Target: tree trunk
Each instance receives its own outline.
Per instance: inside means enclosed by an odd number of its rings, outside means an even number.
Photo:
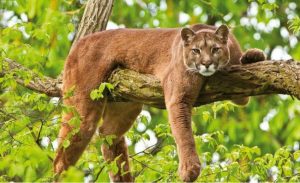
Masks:
[[[78,28],[78,30],[74,40],[74,43],[81,38],[87,35],[98,31],[105,30],[112,10],[114,0],[89,0],[86,5],[86,7]]]
[[[99,31],[105,30],[111,13],[114,1],[115,0],[88,0],[82,17],[79,25],[78,28],[75,38],[74,38],[72,46],[81,38],[89,34]],[[58,80],[62,80],[63,73],[62,71],[58,77]]]

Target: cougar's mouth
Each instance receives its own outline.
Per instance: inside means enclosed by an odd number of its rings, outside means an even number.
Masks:
[[[202,65],[200,65],[198,70],[201,75],[206,76],[210,76],[212,75],[216,72],[216,68],[214,64],[209,65],[208,67],[201,64]]]
[[[204,76],[209,76],[213,75],[216,71],[217,69],[215,64],[211,64],[208,66],[206,66],[202,64],[198,65],[194,63],[188,66],[186,64],[187,70],[188,71],[195,73],[198,73]]]

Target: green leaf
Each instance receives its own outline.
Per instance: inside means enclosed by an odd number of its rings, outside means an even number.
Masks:
[[[70,144],[70,140],[66,139],[62,142],[64,143],[62,144],[64,148],[68,148]]]
[[[113,143],[113,141],[116,137],[116,135],[109,135],[105,136],[105,141],[110,147]]]
[[[300,20],[299,16],[297,16],[292,19],[288,21],[289,26],[288,27],[289,29],[293,31],[294,34],[298,34],[296,33],[300,32]]]
[[[104,97],[103,93],[105,89],[108,89],[109,92],[111,92],[113,88],[114,88],[112,84],[104,82],[105,83],[101,83],[98,89],[95,89],[91,91],[90,96],[92,100],[96,100],[100,99]]]
[[[79,170],[74,167],[69,167],[67,171],[63,172],[62,176],[62,180],[60,181],[65,182],[83,182],[84,178],[84,174],[83,172]]]
[[[72,87],[67,90],[68,91],[64,93],[64,99],[67,99],[73,96],[74,96],[75,86],[74,84]]]
[[[149,140],[150,140],[150,137],[148,133],[144,133],[142,136],[144,139]]]
[[[37,179],[37,175],[35,169],[34,171],[33,167],[28,166],[26,170],[25,181],[32,182]]]
[[[75,128],[79,128],[81,123],[81,119],[77,116],[75,116],[71,118],[68,123],[73,127]]]
[[[229,150],[223,145],[218,145],[216,151],[221,153],[222,154],[223,154]]]
[[[203,115],[203,119],[206,123],[211,117],[211,116],[210,112],[206,111],[205,111],[201,114]]]
[[[300,180],[300,176],[298,175],[296,175],[292,177],[289,181],[290,182],[299,182]]]
[[[252,149],[252,153],[259,155],[261,154],[261,152],[260,148],[257,147],[257,146],[253,146],[255,147],[252,147],[251,151]]]
[[[300,150],[298,150],[294,152],[293,155],[293,156],[295,160],[299,160],[300,156]]]
[[[114,174],[118,173],[119,169],[117,165],[117,163],[115,159],[110,165],[110,169],[112,170],[113,174]]]
[[[263,4],[262,7],[263,9],[267,9],[272,11],[273,10],[277,9],[278,7],[278,5],[274,3],[266,3],[268,4]]]

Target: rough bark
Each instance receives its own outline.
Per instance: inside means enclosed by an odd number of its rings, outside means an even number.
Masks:
[[[201,91],[195,106],[211,103],[216,101],[229,100],[247,96],[251,96],[271,94],[288,94],[300,99],[300,62],[290,61],[265,61],[252,64],[231,66],[217,73],[211,77],[209,77],[202,91]],[[122,99],[139,102],[160,108],[164,108],[163,92],[159,82],[154,76],[148,75],[142,75],[133,71],[127,70],[117,70],[112,75],[108,81],[116,85],[115,89],[112,93],[114,100],[118,99],[118,101]]]
[[[105,30],[110,16],[113,5],[114,0],[89,0],[86,5],[86,7],[78,28],[78,30],[74,40],[74,43],[78,40],[86,35],[93,33],[98,31]]]
[[[113,7],[114,0],[88,0],[82,17],[78,27],[77,32],[73,41],[72,47],[80,38],[81,38],[89,34],[99,31],[105,30]],[[58,80],[62,80],[63,73],[62,71],[58,77]]]
[[[252,64],[231,66],[217,73],[208,79],[197,100],[196,106],[211,103],[216,101],[229,100],[246,96],[250,96],[272,94],[288,94],[300,99],[300,62],[292,61],[265,61]],[[145,75],[129,70],[116,69],[107,81],[113,84],[116,88],[111,92],[110,101],[133,101],[164,109],[164,102],[162,89],[158,79],[151,75]],[[33,73],[32,81],[26,87],[38,92],[44,93],[53,97],[61,97],[61,81],[47,77],[41,77],[38,75]],[[5,59],[5,61],[9,67],[9,68],[4,69],[2,75],[17,69],[25,70],[27,72],[33,72],[29,70],[9,59]],[[16,75],[17,82],[24,86],[24,82]]]
[[[46,76],[42,76],[23,66],[15,61],[11,60],[12,59],[4,58],[3,63],[2,72],[0,72],[0,77],[2,77],[6,74],[13,74],[15,78],[17,83],[27,88],[40,93],[43,93],[51,97],[60,97],[61,95],[62,82],[61,78],[55,79]],[[22,71],[26,72],[30,77],[31,75],[31,81],[27,84],[25,81],[22,77],[18,75],[18,71]]]

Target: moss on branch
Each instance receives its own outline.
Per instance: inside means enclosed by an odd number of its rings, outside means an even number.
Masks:
[[[223,70],[208,78],[206,83],[199,96],[195,106],[211,103],[217,101],[230,100],[242,97],[249,96],[272,94],[288,94],[300,99],[300,62],[292,61],[263,61],[261,62],[244,65],[238,65],[230,66]],[[151,75],[146,75],[125,69],[118,69],[113,72],[108,81],[116,87],[112,92],[110,98],[111,101],[133,101],[160,108],[164,108],[164,100],[161,85],[158,79]],[[14,61],[9,59],[4,60],[8,67],[5,67],[0,75],[3,75],[18,69],[31,73],[32,79],[28,85],[19,76],[15,75],[16,81],[22,85],[37,92],[44,93],[49,96],[54,97],[61,97],[61,88],[62,84],[61,80],[38,75]]]

